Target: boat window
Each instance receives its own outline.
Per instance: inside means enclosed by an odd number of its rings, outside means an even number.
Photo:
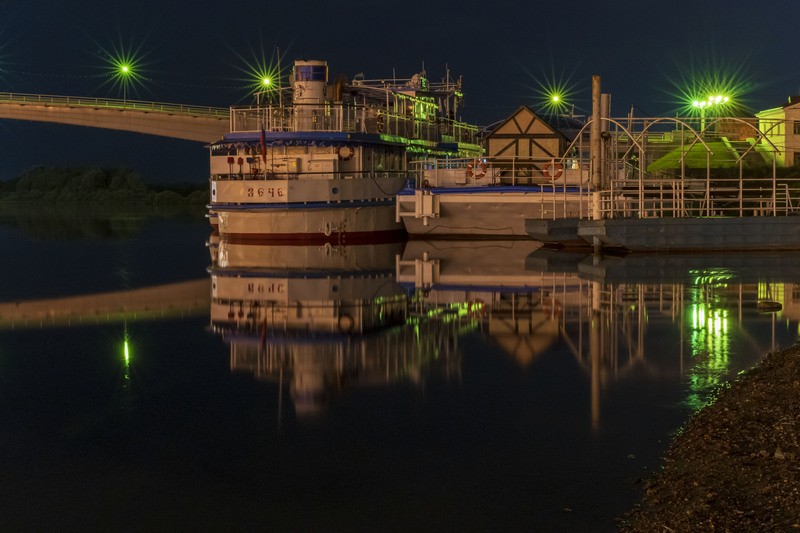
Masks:
[[[327,81],[327,66],[321,65],[301,65],[295,67],[295,79],[298,81]]]
[[[213,156],[236,155],[236,149],[231,145],[215,145],[211,147],[211,155]]]

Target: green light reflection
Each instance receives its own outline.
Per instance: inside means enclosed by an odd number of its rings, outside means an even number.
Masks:
[[[124,383],[124,387],[127,388],[129,384],[130,380],[130,354],[131,356],[129,337],[127,331],[124,333],[123,344],[123,353],[124,373],[123,377]]]
[[[688,336],[693,364],[688,372],[688,394],[684,402],[693,410],[699,410],[710,401],[714,393],[723,384],[730,369],[730,351],[731,343],[729,310],[720,307],[720,301],[715,296],[714,291],[726,288],[726,284],[694,286],[690,290],[690,331]]]

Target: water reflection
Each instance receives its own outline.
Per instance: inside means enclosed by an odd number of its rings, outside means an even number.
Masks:
[[[624,380],[686,380],[685,405],[695,409],[705,404],[721,383],[753,363],[763,354],[795,340],[798,320],[798,285],[792,280],[798,257],[782,254],[728,257],[720,255],[599,257],[547,250],[530,241],[474,242],[411,241],[397,264],[398,281],[413,291],[412,304],[431,313],[439,309],[462,309],[479,322],[488,338],[524,367],[543,355],[565,346],[589,380],[591,421],[596,430],[600,428],[601,399],[608,388]]]
[[[279,420],[282,412],[283,387],[286,383],[297,417],[318,413],[331,401],[352,386],[384,385],[402,381],[420,385],[428,372],[457,377],[457,323],[449,320],[422,320],[410,314],[406,292],[395,282],[395,256],[402,251],[403,243],[362,246],[273,246],[233,243],[211,239],[209,248],[214,259],[211,269],[211,329],[220,334],[230,345],[230,370],[250,372],[259,379],[278,382]]]
[[[172,517],[191,520],[195,509],[213,509],[197,523],[264,524],[283,516],[283,530],[329,526],[332,507],[343,510],[339,529],[380,528],[389,520],[405,529],[422,528],[461,529],[492,524],[502,529],[523,529],[533,522],[547,530],[612,531],[614,517],[638,500],[637,488],[622,481],[644,477],[657,468],[670,434],[681,426],[690,410],[706,402],[714,386],[755,363],[766,352],[795,341],[800,317],[797,254],[594,257],[542,250],[533,242],[417,242],[368,247],[237,247],[209,242],[206,222],[150,221],[136,240],[37,241],[20,231],[0,227],[11,253],[1,264],[6,280],[0,300],[2,420],[8,460],[2,464],[10,484],[22,486],[11,503],[27,519],[47,514],[53,524],[83,524],[72,515],[42,512],[41,501],[67,501],[61,507],[81,510],[89,500],[106,505],[109,487],[118,487],[121,503],[136,493],[148,518],[168,508]],[[232,493],[242,505],[214,506]],[[218,280],[212,309],[211,275]],[[269,294],[267,282],[285,284]],[[241,521],[254,508],[262,514]]]
[[[797,284],[785,281],[759,281],[766,257],[682,256],[599,257],[550,251],[531,241],[422,241],[374,246],[267,246],[230,243],[211,239],[211,327],[230,343],[230,367],[279,384],[287,384],[297,416],[317,412],[351,385],[384,385],[403,380],[419,382],[425,372],[440,372],[448,376],[460,376],[458,337],[468,331],[483,336],[522,368],[534,367],[545,353],[563,353],[572,358],[587,380],[591,427],[601,428],[602,400],[610,388],[626,380],[677,380],[687,384],[683,402],[693,410],[705,404],[718,386],[768,351],[793,340],[798,322]],[[770,275],[789,276],[782,268],[794,259],[775,254]]]
[[[124,240],[134,238],[141,233],[147,222],[155,217],[171,218],[177,220],[191,221],[197,218],[198,206],[141,206],[128,208],[124,205],[99,205],[80,203],[48,203],[44,208],[40,202],[0,203],[0,225],[8,225],[18,228],[26,234],[37,238],[55,241],[94,240]]]

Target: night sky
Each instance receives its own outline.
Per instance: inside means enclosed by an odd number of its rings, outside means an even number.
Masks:
[[[795,63],[800,37],[794,28],[800,17],[800,3],[787,1],[705,0],[572,2],[378,1],[232,2],[160,0],[54,2],[50,0],[13,0],[4,3],[4,20],[0,26],[0,91],[122,98],[122,89],[109,78],[108,58],[123,53],[135,57],[140,80],[128,89],[128,99],[216,106],[249,103],[249,66],[274,62],[278,48],[285,68],[295,59],[325,59],[332,75],[364,73],[366,79],[408,77],[424,68],[432,82],[442,79],[447,65],[454,76],[463,75],[466,98],[462,119],[484,125],[503,119],[521,105],[539,105],[544,87],[562,87],[576,115],[590,112],[591,74],[602,75],[602,90],[612,94],[612,115],[626,115],[633,106],[636,115],[676,115],[693,87],[719,86],[734,95],[739,106],[752,111],[781,105],[789,95],[800,93],[800,77]],[[207,179],[207,151],[198,143],[86,128],[0,120],[0,179],[12,178],[33,165],[122,165],[134,168],[149,182],[201,182]]]

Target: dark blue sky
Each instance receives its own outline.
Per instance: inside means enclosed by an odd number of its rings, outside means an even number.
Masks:
[[[612,114],[625,116],[632,106],[641,115],[675,114],[681,102],[677,87],[700,83],[712,73],[722,84],[735,84],[737,100],[752,110],[780,105],[788,95],[800,93],[800,78],[795,65],[800,38],[793,28],[800,19],[800,3],[704,0],[637,0],[549,2],[352,1],[246,2],[141,0],[134,2],[88,0],[55,4],[52,0],[13,0],[6,2],[0,36],[0,91],[121,98],[120,89],[107,82],[104,55],[116,51],[136,52],[143,80],[127,94],[142,100],[221,106],[248,102],[246,68],[263,56],[270,60],[279,46],[286,67],[295,58],[328,60],[331,74],[363,72],[367,78],[407,77],[424,67],[432,81],[442,78],[447,64],[454,75],[463,75],[467,103],[462,118],[483,125],[504,118],[520,105],[538,103],[541,85],[568,85],[577,114],[590,108],[591,74],[601,74],[604,92],[612,93]],[[120,164],[133,167],[151,182],[205,181],[208,155],[200,144],[102,130],[0,120],[0,179],[9,179],[34,164]]]

